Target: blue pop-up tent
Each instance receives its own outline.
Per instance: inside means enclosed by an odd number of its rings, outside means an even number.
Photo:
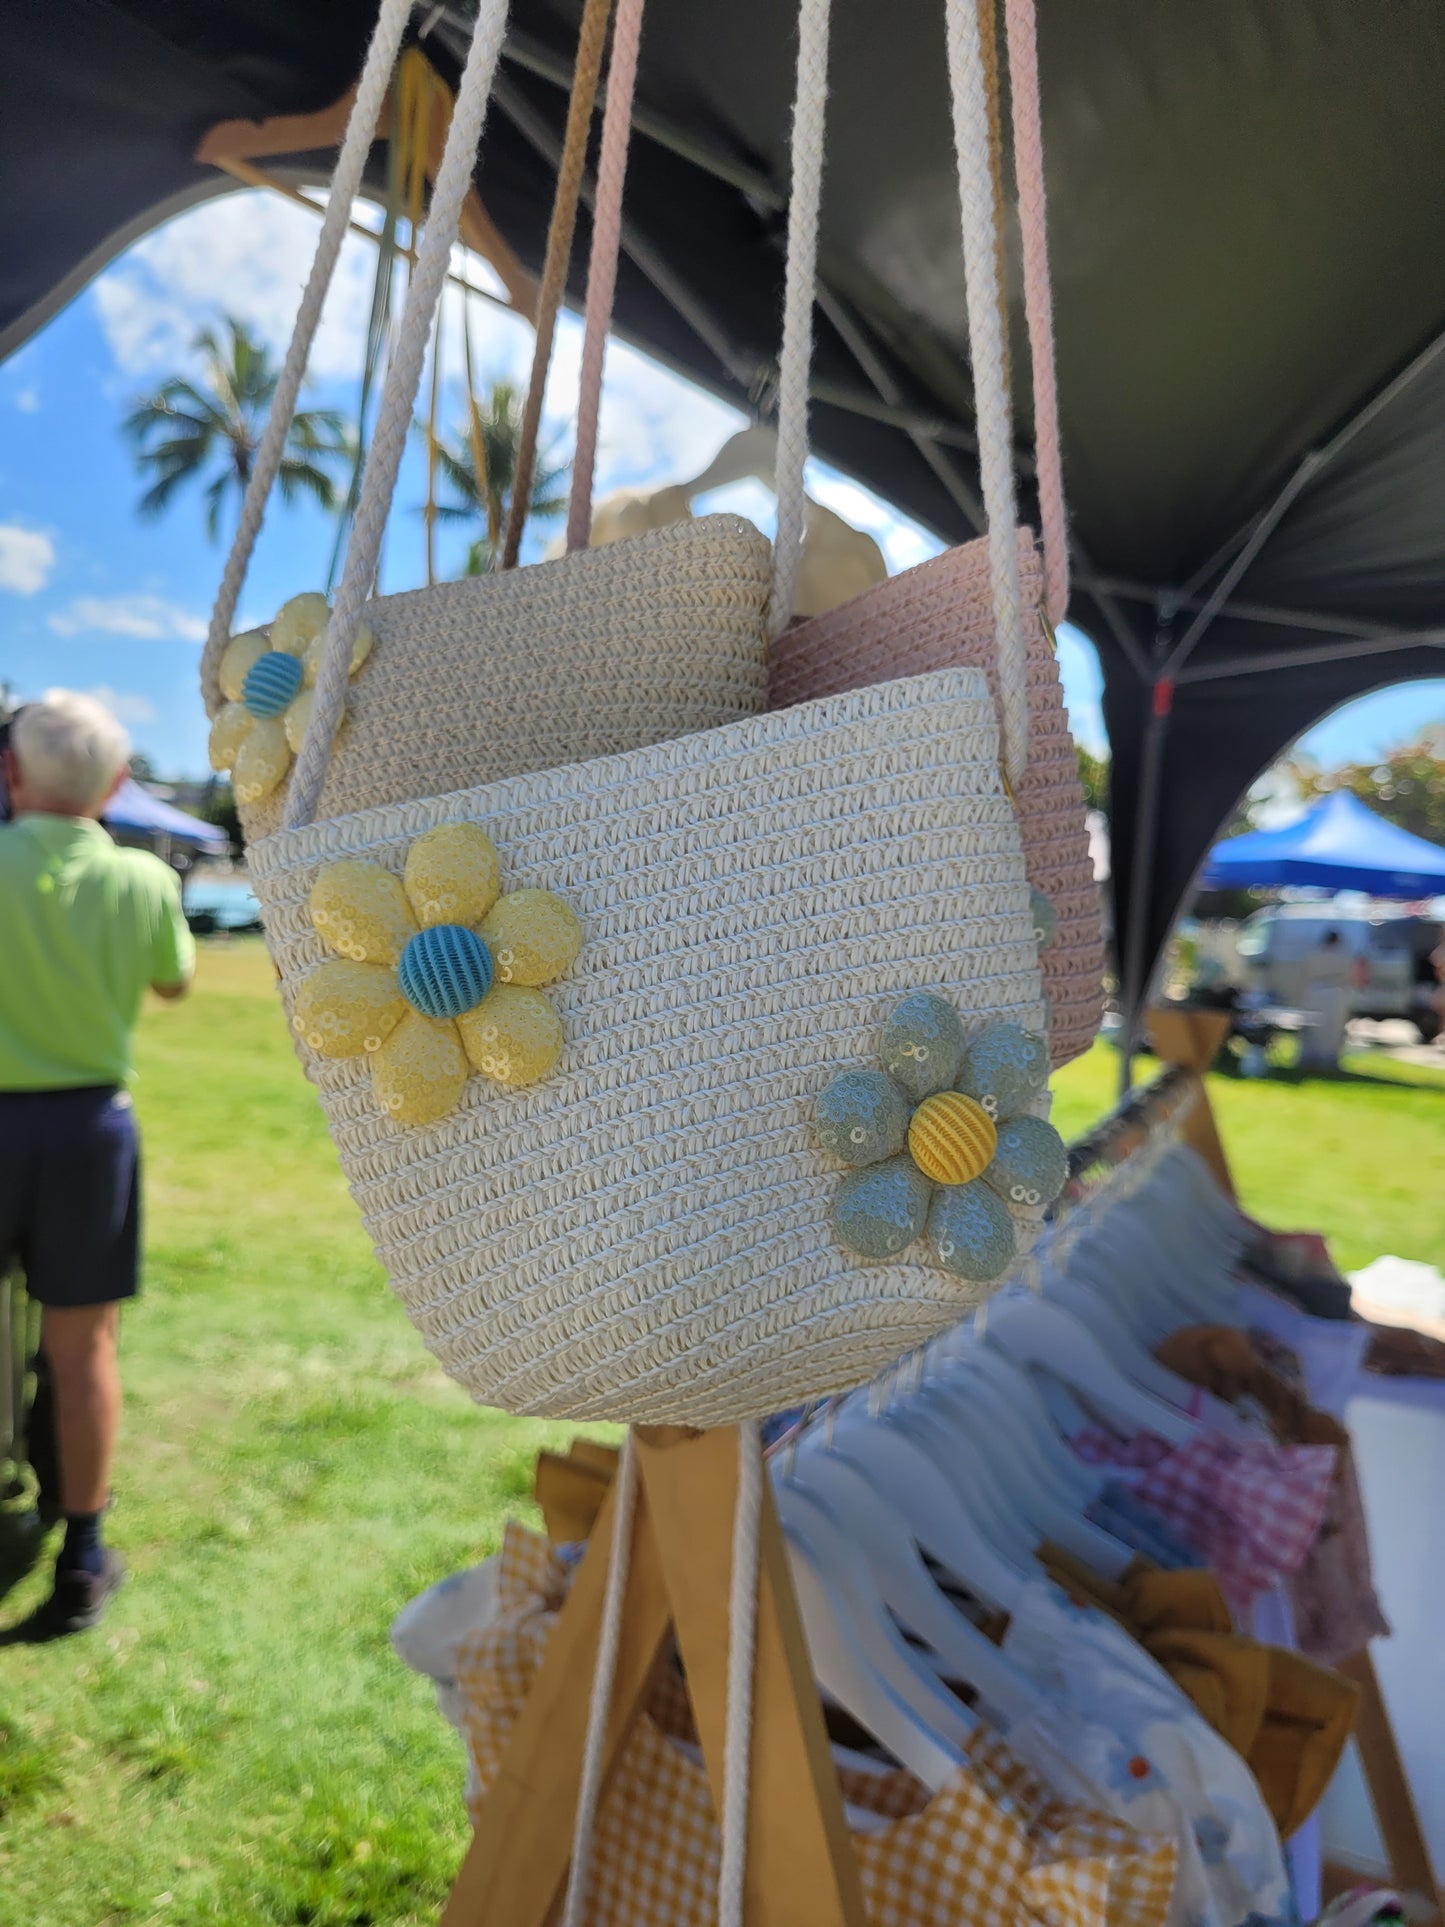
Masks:
[[[1380,897],[1411,899],[1429,897],[1445,891],[1445,850],[1380,818],[1349,792],[1337,791],[1321,800],[1296,822],[1278,830],[1249,832],[1214,845],[1200,880],[1201,889],[1296,886],[1356,890]]]
[[[151,795],[132,779],[127,778],[105,809],[103,821],[113,829],[162,835],[200,847],[220,849],[227,845],[228,839],[224,831],[184,812]]]

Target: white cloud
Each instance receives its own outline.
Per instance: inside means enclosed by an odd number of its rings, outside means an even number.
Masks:
[[[95,685],[84,692],[111,712],[121,723],[131,726],[141,726],[156,722],[160,715],[152,700],[137,692],[119,691],[108,685]]]
[[[92,630],[144,640],[181,640],[195,642],[204,640],[207,627],[204,619],[177,605],[153,595],[135,594],[109,597],[80,597],[47,618],[48,627],[56,634],[68,637]]]
[[[40,400],[38,392],[34,386],[29,386],[19,390],[14,397],[14,405],[20,412],[29,413],[36,413],[40,407]]]
[[[321,225],[316,216],[270,193],[238,193],[190,210],[143,239],[96,281],[92,299],[120,371],[132,377],[171,373],[184,364],[196,332],[220,313],[244,319],[279,356],[288,342]],[[359,377],[376,260],[375,248],[353,235],[343,245],[310,358],[310,372],[317,377]]]
[[[12,524],[0,524],[0,588],[22,595],[33,595],[45,587],[55,562],[55,548],[50,536]]]

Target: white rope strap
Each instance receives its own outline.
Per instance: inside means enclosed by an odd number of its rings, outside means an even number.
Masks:
[[[423,237],[410,283],[380,407],[347,556],[328,627],[308,725],[287,798],[286,828],[304,827],[314,819],[343,705],[354,643],[373,581],[386,521],[412,417],[432,320],[441,294],[476,154],[506,23],[508,0],[482,0],[456,99]]]
[[[802,0],[799,18],[799,48],[791,143],[791,174],[778,406],[778,449],[775,476],[777,519],[768,621],[769,637],[779,636],[791,616],[801,566],[804,525],[804,471],[808,449],[808,395],[813,343],[813,318],[827,86],[830,0]]]
[[[237,531],[223,573],[200,666],[203,700],[212,715],[223,701],[218,679],[219,660],[229,638],[245,576],[263,521],[269,494],[280,469],[310,351],[373,140],[403,33],[411,12],[411,0],[382,0],[334,173],[318,241],[291,338],[243,500]]]
[[[760,1433],[755,1421],[739,1425],[739,1484],[734,1518],[729,1611],[729,1639],[718,1918],[720,1927],[743,1927],[760,1555],[759,1537],[764,1475]]]
[[[967,304],[983,495],[988,521],[995,624],[997,633],[1004,765],[1015,786],[1022,777],[1027,755],[1028,715],[1017,552],[1011,409],[1005,373],[995,237],[997,213],[990,163],[987,100],[977,0],[946,0],[947,43],[965,268]]]
[[[630,1429],[625,1437],[617,1468],[608,1571],[590,1699],[567,1888],[560,1927],[580,1927],[584,1914],[592,1845],[619,1646],[635,1510],[637,1476],[633,1436]]]

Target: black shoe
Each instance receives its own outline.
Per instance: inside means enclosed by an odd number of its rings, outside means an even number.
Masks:
[[[97,1574],[80,1571],[56,1571],[51,1595],[36,1612],[35,1620],[49,1638],[58,1638],[88,1630],[100,1621],[107,1601],[124,1583],[126,1572],[122,1560],[108,1547],[102,1549],[102,1568]]]

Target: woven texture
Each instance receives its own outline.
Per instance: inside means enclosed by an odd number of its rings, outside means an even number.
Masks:
[[[1031,531],[1019,530],[1019,567],[1027,631],[1028,762],[1015,799],[1029,882],[1047,896],[1057,916],[1057,932],[1042,956],[1053,1063],[1059,1067],[1089,1048],[1101,1022],[1104,949],[1101,899],[1090,861],[1083,795],[1053,652],[1039,613],[1042,590],[1040,561]],[[952,665],[980,667],[997,694],[997,658],[988,549],[982,539],[946,552],[869,590],[826,615],[793,626],[771,644],[769,703],[774,709]]]
[[[743,519],[720,514],[508,574],[473,578],[372,601],[364,613],[377,638],[373,654],[348,687],[346,713],[321,795],[320,817],[397,802],[663,742],[758,713],[765,699],[763,622],[770,581],[770,551],[765,539]],[[260,839],[281,827],[285,787],[240,812],[248,839]]]
[[[653,747],[279,833],[250,849],[252,873],[287,1004],[326,954],[306,908],[317,870],[337,858],[363,856],[398,872],[415,837],[450,820],[481,822],[501,852],[503,890],[538,887],[561,893],[582,920],[582,955],[553,995],[567,1040],[559,1067],[538,1087],[510,1092],[469,1080],[456,1111],[435,1125],[399,1133],[379,1112],[364,1059],[312,1065],[351,1188],[399,1295],[433,1352],[477,1399],[513,1410],[582,1418],[726,1424],[862,1381],[957,1318],[981,1292],[918,1260],[871,1265],[840,1248],[828,1219],[838,1168],[814,1144],[812,1105],[836,1070],[869,1061],[882,1020],[904,992],[930,988],[953,1003],[970,1035],[999,1017],[1041,1029],[1040,979],[1018,829],[998,771],[998,730],[983,675],[955,668],[850,694]]]

